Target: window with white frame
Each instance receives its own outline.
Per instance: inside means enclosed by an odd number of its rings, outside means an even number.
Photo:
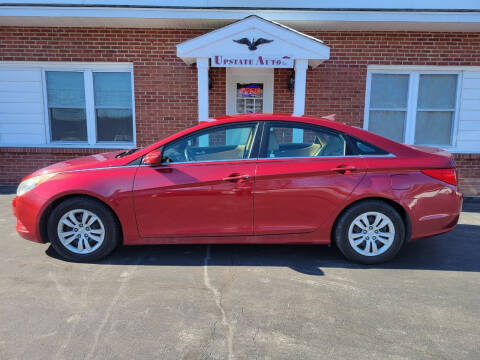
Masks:
[[[132,92],[132,73],[125,71],[86,70],[76,71],[67,71],[63,70],[45,70],[47,116],[50,142],[62,144],[80,144],[96,146],[115,146],[130,145],[134,143],[134,122]]]
[[[372,132],[399,142],[410,144],[450,147],[454,146],[454,132],[456,127],[458,104],[459,73],[452,73],[425,71],[414,71],[396,72],[377,71],[368,73],[365,118],[365,128]]]

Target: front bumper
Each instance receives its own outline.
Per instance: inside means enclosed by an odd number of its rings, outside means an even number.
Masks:
[[[40,218],[41,202],[36,199],[34,195],[27,196],[29,193],[15,197],[12,202],[12,207],[13,213],[17,220],[16,225],[16,230],[21,237],[34,242],[43,243],[39,230]]]

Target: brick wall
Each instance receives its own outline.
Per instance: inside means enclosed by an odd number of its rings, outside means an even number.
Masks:
[[[456,154],[454,156],[456,165],[457,165],[460,188],[464,195],[471,196],[480,196],[480,154]]]
[[[0,27],[0,61],[36,61],[133,62],[134,68],[137,144],[142,146],[197,123],[197,81],[195,65],[187,66],[176,55],[176,44],[202,34],[204,30],[120,29],[88,28],[34,28]],[[367,32],[308,32],[331,47],[331,58],[317,68],[307,72],[307,87],[306,114],[318,116],[336,113],[339,121],[358,126],[362,126],[367,64],[402,65],[451,65],[480,66],[480,33]],[[22,177],[37,168],[51,163],[98,150],[50,149],[0,149],[0,184],[14,184]],[[459,167],[462,188],[468,195],[480,195],[480,155],[456,155],[456,160]],[[275,69],[274,92],[274,112],[291,113],[293,109],[293,96],[287,88],[287,82],[292,69]],[[225,114],[225,68],[211,68],[210,73],[213,86],[210,92],[210,117]]]
[[[76,157],[85,156],[107,151],[111,151],[111,149],[80,149],[36,148],[0,148],[0,185],[14,185],[18,184],[19,180],[33,171],[51,164]]]

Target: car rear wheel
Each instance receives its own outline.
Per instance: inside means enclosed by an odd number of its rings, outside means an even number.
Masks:
[[[100,259],[110,254],[119,242],[120,233],[116,218],[109,208],[100,202],[86,197],[75,197],[66,200],[55,207],[50,216],[48,222],[48,235],[52,246],[61,257],[70,260],[84,262],[92,261]]]
[[[346,210],[341,216],[335,225],[334,238],[338,247],[345,257],[356,262],[367,264],[375,264],[387,261],[391,259],[400,251],[405,239],[405,226],[402,218],[398,212],[391,206],[384,202],[376,200],[367,200],[356,204]]]

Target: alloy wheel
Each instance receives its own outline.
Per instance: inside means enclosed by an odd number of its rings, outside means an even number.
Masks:
[[[93,252],[101,246],[105,238],[105,228],[100,218],[92,212],[84,209],[75,209],[67,212],[60,219],[57,228],[57,235],[63,246],[73,253],[82,254],[88,254]]]
[[[391,219],[383,213],[373,211],[361,214],[354,219],[350,225],[348,233],[348,239],[351,246],[357,253],[366,256],[377,256],[387,251],[391,246],[395,238],[395,228]]]

